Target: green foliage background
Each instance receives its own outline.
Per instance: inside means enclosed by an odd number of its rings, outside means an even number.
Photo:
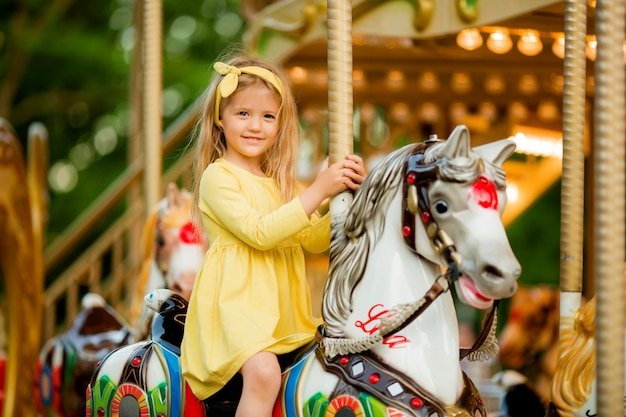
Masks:
[[[0,3],[0,115],[11,123],[26,152],[26,139],[29,126],[34,122],[42,122],[49,132],[49,165],[68,159],[70,150],[78,144],[91,144],[94,136],[103,123],[113,124],[117,134],[117,144],[112,152],[92,158],[88,166],[78,172],[78,182],[72,192],[60,193],[50,190],[50,212],[47,235],[48,242],[67,227],[122,171],[127,164],[128,132],[128,116],[132,62],[132,49],[122,47],[132,39],[132,14],[134,5],[132,0],[96,0],[83,2],[74,0],[5,0]],[[226,46],[241,39],[244,28],[243,20],[232,19],[233,15],[241,15],[239,0],[214,0],[192,1],[163,0],[163,88],[177,93],[177,111],[164,117],[165,127],[196,99],[206,85],[211,64]],[[219,35],[216,29],[226,15],[230,16],[230,36]],[[181,39],[174,31],[191,31],[191,36]]]

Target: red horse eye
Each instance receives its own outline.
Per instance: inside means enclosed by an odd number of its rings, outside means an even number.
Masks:
[[[189,222],[181,227],[179,236],[181,241],[188,244],[200,244],[200,237],[198,232],[195,226],[190,222]]]

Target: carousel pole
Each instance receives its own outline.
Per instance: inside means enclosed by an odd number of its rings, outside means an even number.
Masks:
[[[143,15],[143,48],[142,75],[143,101],[141,122],[144,141],[143,151],[145,166],[143,179],[144,191],[144,211],[147,215],[158,202],[161,194],[161,183],[162,157],[161,153],[162,145],[161,93],[162,75],[162,0],[144,0]]]
[[[352,5],[350,0],[328,0],[327,11],[328,35],[328,102],[329,124],[329,163],[332,164],[344,160],[346,155],[353,152],[353,127],[352,123],[353,103],[352,74],[352,37],[351,33],[352,17]],[[352,202],[352,192],[346,191],[334,197],[331,201],[330,207],[331,223],[335,223]]]
[[[566,363],[563,359],[572,336],[574,325],[574,318],[581,305],[583,280],[584,204],[585,163],[584,158],[584,133],[586,93],[586,54],[585,56],[587,17],[587,0],[566,0],[565,5],[564,28],[565,39],[563,105],[563,153],[561,187],[560,262],[560,312],[559,335],[559,357],[554,375],[564,374]],[[551,388],[551,401],[563,416],[572,412],[577,408],[576,404],[572,404],[569,398],[563,396],[562,379],[554,377]]]
[[[565,11],[565,42],[563,108],[563,151],[561,197],[561,210],[560,305],[560,333],[572,328],[573,318],[581,303],[583,279],[582,275],[584,206],[584,140],[585,110],[586,58],[585,52],[586,42],[586,0],[567,0]]]
[[[597,302],[596,323],[597,380],[597,410],[599,416],[616,416],[624,414],[624,257],[624,209],[624,160],[625,154],[624,115],[624,0],[598,0],[596,14],[597,57],[595,65],[594,148],[594,189],[597,208],[595,214],[594,250],[595,256],[594,269]]]

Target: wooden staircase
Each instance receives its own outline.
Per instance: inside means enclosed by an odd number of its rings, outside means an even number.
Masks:
[[[45,247],[45,269],[48,281],[52,283],[45,290],[41,341],[44,342],[57,333],[68,329],[80,308],[80,300],[86,292],[95,292],[101,295],[123,316],[128,317],[129,304],[141,267],[141,235],[145,219],[145,213],[142,195],[139,191],[144,170],[144,160],[140,157],[132,161],[122,173],[60,236]],[[176,161],[163,173],[161,181],[163,187],[170,182],[177,182],[180,186],[191,188],[190,170],[191,160],[189,154],[175,155],[173,150],[189,137],[200,107],[195,102],[163,132],[162,156]],[[85,241],[89,240],[91,231],[101,222],[112,217],[117,210],[122,212],[109,227],[86,247]]]

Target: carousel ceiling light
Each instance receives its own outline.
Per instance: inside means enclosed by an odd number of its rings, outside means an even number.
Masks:
[[[509,106],[509,117],[514,121],[519,121],[524,120],[528,117],[529,111],[524,103],[517,101],[513,101]]]
[[[487,40],[487,47],[493,52],[497,54],[502,54],[506,53],[510,51],[512,47],[512,41],[510,37],[508,29],[504,28],[496,28],[489,36]]]
[[[553,92],[558,95],[562,95],[563,94],[564,84],[564,76],[561,74],[552,74],[550,78],[551,78],[550,84]]]
[[[456,39],[457,45],[466,50],[472,51],[478,48],[483,45],[483,40],[482,36],[480,32],[476,27],[471,29],[465,29],[459,32]]]
[[[290,69],[289,73],[290,79],[291,79],[293,83],[298,84],[304,83],[306,80],[308,73],[307,69],[304,68],[299,66],[295,66]]]
[[[364,103],[359,106],[359,113],[361,117],[361,120],[366,124],[371,124],[374,120],[376,116],[376,110],[375,106],[371,103]]]
[[[586,56],[589,60],[594,61],[595,61],[597,52],[597,41],[595,37],[596,36],[589,36],[587,40],[586,48],[585,53],[586,51]]]
[[[552,46],[552,51],[556,57],[563,59],[564,58],[565,38],[563,33],[560,33],[556,35],[554,42]]]
[[[562,158],[562,148],[563,142],[561,132],[546,129],[527,126],[514,126],[513,130],[515,134],[508,138],[516,142],[516,148],[515,152],[524,154],[537,156]]]
[[[488,101],[479,103],[478,112],[482,117],[491,122],[497,119],[498,114],[498,110],[496,106],[493,102]]]
[[[450,120],[454,123],[462,123],[463,119],[467,117],[468,111],[466,104],[461,102],[454,102],[450,104],[449,111],[449,116]]]
[[[353,84],[355,88],[362,88],[366,86],[367,82],[365,74],[363,70],[354,70],[353,73]]]
[[[452,75],[451,83],[450,86],[453,91],[460,94],[469,92],[472,88],[472,82],[471,78],[467,73],[463,73],[457,72]]]
[[[430,102],[425,102],[420,106],[419,111],[419,116],[420,120],[429,123],[434,123],[440,120],[441,116],[441,111],[437,104]]]
[[[404,87],[405,81],[405,77],[403,72],[399,70],[392,70],[388,72],[386,82],[388,87],[392,88],[397,89]]]
[[[418,81],[419,86],[422,91],[431,93],[436,92],[439,88],[439,80],[437,76],[434,72],[430,71],[425,71],[420,77]]]
[[[489,74],[485,80],[484,87],[485,91],[491,94],[502,94],[506,89],[506,85],[502,75],[498,74]]]
[[[518,86],[519,91],[523,94],[530,95],[537,93],[539,87],[537,79],[534,75],[529,74],[525,74],[520,78]]]
[[[528,29],[521,35],[518,41],[517,46],[518,50],[523,54],[527,56],[535,56],[542,51],[543,47],[538,31],[530,29]]]
[[[398,102],[400,103],[396,103],[391,107],[390,114],[393,120],[398,123],[403,124],[409,121],[411,112],[407,104],[402,102]]]
[[[560,111],[558,106],[554,100],[544,100],[539,103],[537,110],[537,114],[540,120],[547,121],[549,122],[558,120],[560,117]]]

